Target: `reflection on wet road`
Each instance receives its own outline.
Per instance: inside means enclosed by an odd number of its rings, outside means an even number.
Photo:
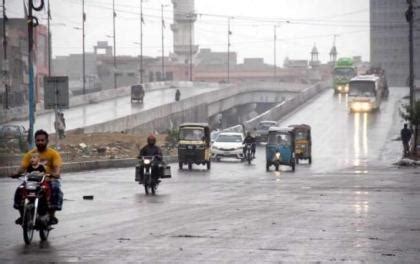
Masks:
[[[121,97],[95,104],[75,107],[70,109],[64,110],[64,114],[66,119],[66,129],[69,130],[101,123],[129,115],[133,114],[165,104],[170,103],[175,101],[175,89],[163,89],[147,92],[144,99],[144,103],[130,103],[130,96]],[[43,129],[49,132],[54,132],[54,113],[49,113],[36,116],[35,129]],[[217,89],[218,88],[206,88],[180,87],[182,99],[186,98]],[[11,124],[21,124],[28,128],[28,121],[24,121],[20,122],[11,122]]]
[[[381,159],[389,164],[393,160],[384,160],[390,157],[383,157],[383,152],[391,142],[390,135],[394,136],[400,128],[400,125],[396,119],[398,115],[398,109],[396,105],[401,98],[407,94],[407,89],[391,89],[391,94],[388,100],[382,102],[380,110],[376,112],[368,113],[350,113],[347,107],[347,95],[340,95],[334,96],[332,92],[328,91],[297,113],[281,121],[281,126],[287,126],[293,124],[305,123],[312,126],[313,154],[314,162],[311,167],[312,171],[329,171],[351,167],[366,166],[369,161],[377,162]]]

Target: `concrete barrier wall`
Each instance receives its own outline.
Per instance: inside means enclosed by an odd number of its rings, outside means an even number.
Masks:
[[[169,128],[169,123],[179,123],[177,120],[182,116],[177,113],[197,113],[195,118],[188,120],[189,121],[207,120],[208,117],[214,114],[216,110],[207,111],[207,115],[203,117],[203,105],[207,106],[212,104],[214,109],[218,107],[213,105],[219,103],[223,104],[227,97],[233,100],[240,94],[244,94],[248,93],[248,100],[241,103],[254,101],[254,93],[261,90],[258,84],[253,85],[246,85],[238,87],[231,85],[219,90],[206,92],[206,93],[183,99],[178,102],[174,102],[128,116],[103,123],[89,126],[78,130],[86,133],[101,132],[137,131],[142,130],[141,126],[148,127],[159,127],[160,131],[163,124],[167,124],[165,129]],[[279,83],[271,87],[266,86],[265,90],[280,92],[299,92],[306,86],[287,83]],[[241,104],[234,101],[228,103],[232,106]]]

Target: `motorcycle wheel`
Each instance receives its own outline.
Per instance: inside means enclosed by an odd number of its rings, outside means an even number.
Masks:
[[[39,231],[41,241],[46,241],[48,239],[50,228],[49,230],[49,226],[45,226],[47,227],[41,227]]]
[[[188,163],[188,169],[191,170],[192,170],[192,163]]]
[[[249,155],[247,159],[248,161],[249,166],[251,164],[251,160],[252,160],[250,156]]]
[[[156,193],[157,185],[153,183],[152,183],[150,187],[151,193],[153,195],[157,194]]]
[[[207,161],[207,170],[210,170],[211,166],[211,161],[209,161],[211,160]]]
[[[270,165],[267,161],[266,163],[266,171],[268,172],[270,169]]]
[[[309,164],[312,164],[312,157],[309,157],[308,161],[309,159]]]
[[[147,183],[144,184],[145,194],[148,195],[149,193],[149,187]]]
[[[179,169],[182,170],[183,168],[183,163],[181,162],[179,162]]]
[[[279,171],[279,165],[275,165],[275,170],[278,171]]]
[[[291,167],[292,165],[292,170],[294,173],[295,169],[295,163],[292,163]]]
[[[25,208],[25,209],[22,226],[23,230],[23,235],[25,243],[25,244],[29,245],[31,242],[33,238],[34,229],[33,216],[33,210]]]

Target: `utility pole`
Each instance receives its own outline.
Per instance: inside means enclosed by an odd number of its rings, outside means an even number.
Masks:
[[[116,55],[116,30],[115,25],[116,19],[115,4],[115,0],[113,0],[113,40],[114,52],[113,57],[114,75],[114,89],[118,88],[117,87],[117,77],[116,70],[117,72]]]
[[[409,78],[410,100],[410,107],[412,112],[414,112],[415,101],[414,84],[414,46],[413,37],[414,15],[414,11],[413,0],[407,0],[408,8],[405,14],[406,16],[407,21],[409,24]],[[415,153],[417,144],[417,127],[414,127],[412,123],[411,125],[411,129],[414,129],[414,136],[413,153]]]
[[[190,13],[189,18],[190,19],[189,22],[190,37],[189,40],[189,69],[190,77],[189,79],[192,83],[193,79],[193,59],[192,42],[193,38],[192,33],[193,35],[192,26],[193,21],[194,17],[194,14],[192,13]]]
[[[52,53],[51,44],[51,34],[50,27],[51,13],[50,4],[50,0],[48,2],[47,12],[48,20],[47,28],[48,27],[48,62],[48,75],[50,78],[51,74],[51,57]]]
[[[228,37],[227,54],[227,83],[231,82],[230,81],[230,45],[231,47],[230,38],[231,34],[232,34],[230,26],[230,17],[228,17]]]
[[[141,85],[143,82],[143,24],[144,20],[143,15],[143,0],[140,0],[140,59],[139,65],[140,83]]]
[[[85,4],[85,0],[82,0],[82,39],[83,45],[82,43],[83,63],[82,61],[83,67],[82,65],[83,71],[83,93],[85,96],[86,92],[86,77],[85,58],[85,23],[86,19],[85,8],[84,2]]]
[[[5,0],[2,0],[3,20],[3,33],[2,31],[3,37],[3,67],[2,71],[4,78],[3,77],[4,82],[5,92],[5,100],[4,104],[6,109],[10,108],[9,107],[8,96],[9,98],[9,83],[8,85],[9,79],[9,67],[7,55],[7,47],[8,43],[7,41],[6,26],[7,20],[6,11]]]
[[[164,5],[162,3],[161,6],[161,17],[162,23],[161,27],[162,45],[162,59],[161,72],[162,70],[161,78],[164,82],[165,80],[165,73],[164,56],[164,31],[165,25],[164,21],[163,12]]]
[[[29,147],[32,148],[34,144],[33,139],[34,130],[35,116],[35,109],[34,86],[34,81],[33,58],[33,29],[36,24],[37,26],[37,20],[32,14],[33,0],[29,0],[27,22],[28,20],[28,56],[29,78],[29,88],[28,86],[29,92],[29,122],[28,141]],[[35,25],[33,24],[35,20]]]
[[[277,49],[276,51],[277,43],[277,25],[274,25],[274,80],[276,80],[277,74],[277,60],[276,62],[277,56]]]

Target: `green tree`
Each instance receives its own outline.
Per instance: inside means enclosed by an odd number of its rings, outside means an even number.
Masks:
[[[400,112],[402,118],[407,121],[413,126],[414,130],[414,143],[412,147],[412,151],[414,154],[416,149],[417,143],[417,130],[420,125],[420,101],[416,101],[412,107],[408,104],[402,106],[402,108]]]

